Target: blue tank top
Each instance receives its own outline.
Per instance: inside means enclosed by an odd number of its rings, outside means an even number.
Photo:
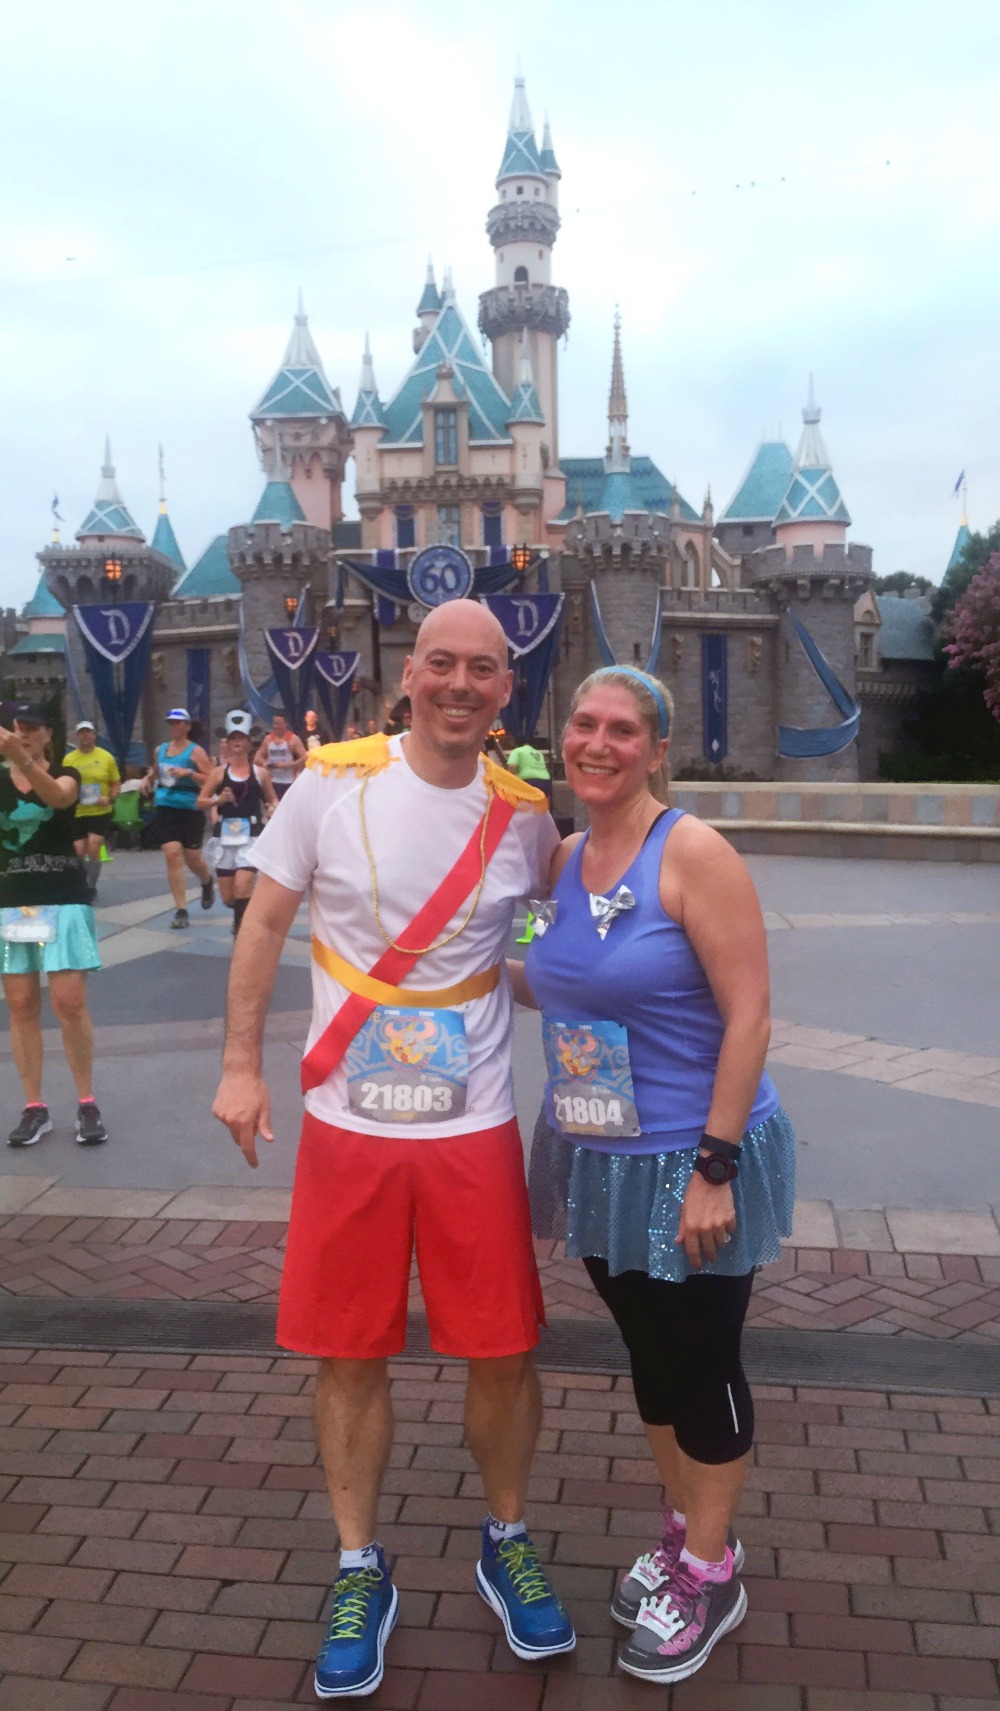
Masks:
[[[567,1023],[609,1021],[625,1026],[640,1134],[631,1139],[573,1136],[576,1143],[603,1152],[646,1154],[667,1152],[697,1145],[708,1118],[724,1024],[704,971],[682,927],[665,913],[658,895],[663,845],[683,811],[676,809],[663,814],[622,879],[636,899],[634,908],[615,917],[604,940],[599,937],[580,870],[586,835],[572,852],[555,887],[556,921],[532,941],[526,956],[527,979],[545,1019]],[[747,1126],[753,1126],[773,1114],[780,1101],[766,1072],[761,1078]],[[552,1122],[551,1090],[547,1086],[546,1104]]]
[[[154,794],[154,806],[161,806],[185,809],[194,809],[201,786],[199,778],[185,777],[173,783],[164,782],[165,777],[169,781],[172,768],[193,766],[192,755],[196,745],[190,742],[174,756],[167,755],[168,743],[162,743],[157,750],[158,781]]]

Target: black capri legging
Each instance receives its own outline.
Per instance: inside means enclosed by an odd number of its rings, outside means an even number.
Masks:
[[[629,1352],[633,1384],[640,1417],[647,1426],[672,1426],[681,1451],[695,1462],[717,1466],[736,1460],[749,1450],[753,1442],[754,1409],[740,1354],[741,1335],[753,1284],[753,1271],[744,1276],[694,1275],[679,1283],[652,1278],[644,1272],[628,1271],[612,1277],[605,1259],[588,1257],[583,1262],[594,1285],[615,1319]]]

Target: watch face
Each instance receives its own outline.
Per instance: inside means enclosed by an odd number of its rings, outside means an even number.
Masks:
[[[699,1170],[706,1180],[713,1185],[721,1185],[733,1179],[737,1173],[735,1165],[721,1155],[714,1154],[706,1158],[700,1158],[699,1163]]]

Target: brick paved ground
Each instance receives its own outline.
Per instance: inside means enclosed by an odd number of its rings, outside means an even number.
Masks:
[[[171,1219],[78,1218],[22,1215],[0,1219],[0,1293],[46,1297],[267,1301],[276,1298],[285,1238],[284,1222],[218,1222]],[[1000,1256],[910,1253],[800,1247],[786,1249],[781,1261],[762,1272],[751,1306],[750,1321],[757,1326],[808,1329],[847,1329],[882,1334],[907,1333],[941,1339],[974,1338],[1000,1339]],[[538,1253],[550,1317],[604,1317],[604,1311],[578,1262],[564,1260],[556,1243],[538,1243]],[[420,1309],[419,1287],[413,1279],[410,1308]]]
[[[596,1375],[550,1377],[531,1511],[537,1538],[574,1613],[581,1638],[576,1655],[545,1671],[515,1661],[470,1585],[482,1502],[462,1437],[458,1368],[399,1365],[394,1381],[398,1430],[383,1508],[381,1533],[395,1560],[403,1607],[385,1683],[371,1705],[423,1711],[603,1711],[655,1705],[679,1711],[964,1711],[997,1698],[1000,1642],[1000,1403],[823,1390],[760,1389],[757,1458],[740,1516],[751,1610],[737,1637],[722,1644],[700,1678],[667,1694],[612,1674],[615,1631],[606,1610],[615,1572],[655,1536],[658,1498],[626,1382]],[[0,1700],[6,1711],[271,1711],[311,1700],[310,1671],[333,1562],[333,1534],[311,1439],[309,1363],[297,1359],[136,1356],[20,1350],[0,1356]]]

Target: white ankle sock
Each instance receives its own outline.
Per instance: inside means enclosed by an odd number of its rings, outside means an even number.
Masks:
[[[501,1522],[491,1515],[488,1517],[490,1537],[494,1544],[510,1539],[526,1535],[526,1525],[523,1519],[511,1523]]]
[[[685,1546],[680,1553],[680,1563],[687,1563],[703,1577],[715,1582],[727,1580],[732,1572],[732,1563],[731,1554],[727,1546],[722,1561],[711,1562],[695,1557]]]
[[[686,1514],[675,1509],[671,1511],[671,1517],[676,1526],[686,1529]]]
[[[351,1570],[375,1566],[377,1558],[377,1545],[373,1542],[367,1546],[351,1550],[342,1549],[340,1555],[340,1567],[341,1571]]]

